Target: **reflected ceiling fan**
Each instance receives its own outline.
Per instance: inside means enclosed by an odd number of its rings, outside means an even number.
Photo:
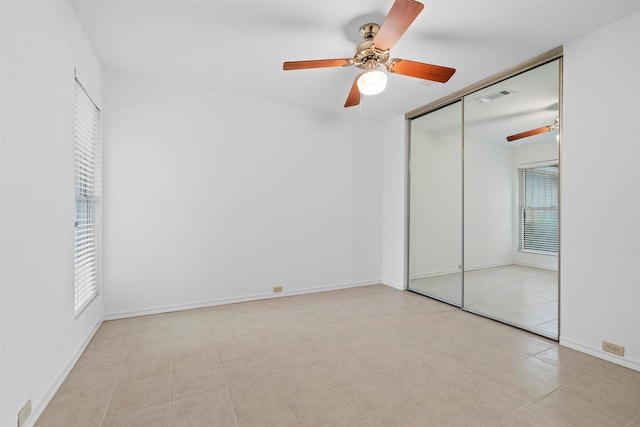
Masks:
[[[366,24],[361,27],[359,32],[364,41],[356,46],[356,52],[352,58],[348,58],[284,62],[283,69],[288,70],[345,66],[355,66],[365,71],[356,76],[344,106],[349,107],[359,105],[361,98],[361,94],[372,95],[382,92],[386,87],[387,75],[376,68],[384,66],[389,72],[442,83],[447,82],[456,70],[452,68],[395,58],[389,59],[390,55],[389,51],[396,43],[424,8],[423,4],[413,0],[396,0],[382,25],[371,23]]]
[[[510,142],[520,139],[540,134],[553,131],[559,127],[559,118],[556,118],[554,124],[530,130],[516,134],[512,135],[506,137],[507,141]]]

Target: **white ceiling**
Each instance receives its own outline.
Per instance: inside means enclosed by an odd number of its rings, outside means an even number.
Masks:
[[[343,105],[358,69],[347,67],[289,71],[282,71],[283,61],[351,57],[359,39],[358,28],[366,22],[381,21],[391,7],[393,0],[228,0],[71,0],[72,5],[105,69],[125,71],[145,76],[169,78],[229,93],[378,120],[396,117],[521,63],[595,29],[640,10],[640,0],[625,1],[617,0],[588,1],[578,0],[424,0],[425,9],[392,50],[390,56],[456,68],[457,72],[446,85],[398,75],[390,75],[386,91],[379,95],[363,98],[360,106],[345,109]]]

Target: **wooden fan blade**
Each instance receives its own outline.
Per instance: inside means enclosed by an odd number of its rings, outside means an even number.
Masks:
[[[336,59],[314,60],[297,61],[287,62],[283,62],[283,70],[291,70],[308,69],[317,68],[332,67],[345,66],[349,65],[350,57],[345,59]]]
[[[380,28],[374,39],[374,43],[375,47],[381,50],[388,50],[392,48],[413,22],[423,9],[424,5],[414,0],[396,0]]]
[[[506,137],[507,141],[512,142],[512,141],[520,139],[539,134],[551,131],[555,128],[552,126],[546,126],[544,127],[538,128],[520,133]]]
[[[355,106],[359,104],[361,99],[361,94],[357,85],[357,81],[360,76],[365,73],[360,73],[355,78],[352,86],[347,98],[344,106],[345,108]]]
[[[387,67],[388,71],[394,73],[443,83],[447,82],[456,71],[456,69],[442,66],[428,64],[400,59],[392,59]]]

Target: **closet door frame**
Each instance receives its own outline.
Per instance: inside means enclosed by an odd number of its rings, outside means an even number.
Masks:
[[[410,221],[411,199],[410,194],[411,172],[411,121],[429,113],[454,103],[460,100],[462,107],[462,121],[463,125],[461,131],[462,157],[461,162],[464,175],[464,99],[467,95],[506,79],[555,60],[559,60],[559,117],[562,122],[562,92],[563,48],[561,46],[530,60],[460,90],[448,96],[411,111],[405,114],[407,137],[405,141],[406,163],[405,189],[406,193],[405,220],[405,279],[404,289],[410,290],[410,249],[409,245],[410,235]],[[558,341],[561,335],[561,249],[561,222],[558,229],[558,273],[557,277],[558,307],[558,328],[557,337],[547,337]],[[461,260],[463,273],[461,283],[462,288],[461,309],[466,311],[464,299],[464,199],[464,189],[462,189],[462,221],[460,225],[462,229],[462,247]],[[562,127],[560,127],[558,145],[558,162],[562,166]],[[493,319],[516,327],[521,327],[498,319]],[[562,197],[560,188],[559,190],[560,207]]]

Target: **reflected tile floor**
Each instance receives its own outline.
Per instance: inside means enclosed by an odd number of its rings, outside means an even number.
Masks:
[[[555,342],[412,293],[377,285],[336,291],[287,297],[105,322],[35,425],[39,426],[341,426],[640,426],[640,373],[560,346]]]
[[[466,309],[501,320],[549,337],[557,338],[558,330],[558,272],[525,266],[511,265],[468,271],[464,277],[465,290],[464,301]],[[445,275],[414,279],[411,283],[411,289],[454,304],[461,304],[461,272]]]

